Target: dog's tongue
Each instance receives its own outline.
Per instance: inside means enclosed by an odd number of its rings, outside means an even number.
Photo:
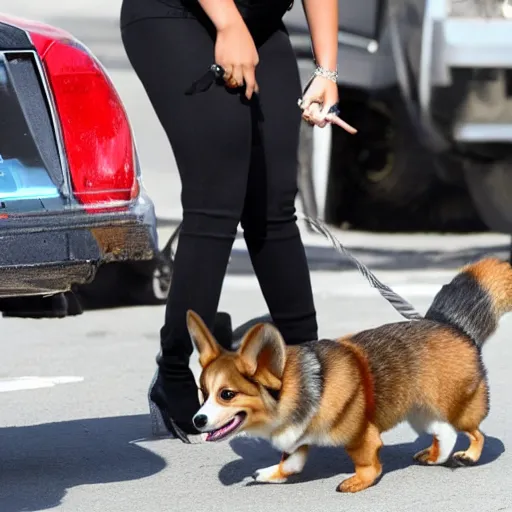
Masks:
[[[232,420],[222,427],[216,430],[208,432],[206,439],[206,441],[219,441],[230,433],[240,425],[242,418],[240,415],[236,415]]]

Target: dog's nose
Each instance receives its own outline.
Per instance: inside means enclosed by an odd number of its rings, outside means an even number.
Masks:
[[[208,421],[207,415],[201,414],[199,415],[194,416],[193,421],[194,426],[198,429],[205,427]]]

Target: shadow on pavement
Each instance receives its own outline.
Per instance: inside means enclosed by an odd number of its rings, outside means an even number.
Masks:
[[[257,470],[278,463],[280,459],[280,453],[272,448],[267,442],[254,439],[241,437],[231,441],[231,446],[240,459],[232,461],[223,467],[219,473],[219,479],[223,485],[228,486],[239,483],[249,478]],[[303,481],[312,481],[330,478],[340,475],[340,483],[344,475],[351,474],[355,471],[351,460],[342,448],[323,448],[313,447],[310,454],[304,470],[301,474],[290,478],[289,484]],[[422,449],[430,445],[432,439],[423,435],[414,442],[390,445],[386,445],[382,448],[380,456],[384,469],[382,479],[390,472],[404,469],[417,463],[413,460],[413,455]],[[493,462],[505,451],[502,441],[496,438],[487,436],[485,442],[484,451],[477,466],[481,466]],[[460,435],[454,451],[464,450],[468,447],[468,442],[464,435]],[[464,468],[454,468],[447,465],[439,468],[447,471],[459,469],[464,471]],[[255,482],[250,479],[247,485],[266,485]],[[432,469],[425,466],[425,470]]]
[[[147,415],[128,416],[78,420],[22,427],[0,428],[0,457],[1,463],[0,478],[1,512],[31,512],[57,507],[66,494],[67,489],[82,485],[127,481],[141,479],[160,472],[166,465],[164,459],[145,449],[129,442],[147,436],[149,420]]]

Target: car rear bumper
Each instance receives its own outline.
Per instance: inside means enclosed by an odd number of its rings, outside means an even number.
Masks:
[[[156,230],[156,220],[153,204],[142,196],[134,206],[126,211],[98,212],[94,213],[74,212],[14,217],[2,220],[0,224],[0,297],[8,297],[49,294],[67,291],[75,284],[83,284],[92,280],[99,264],[116,261],[137,261],[153,259],[158,251],[158,242]]]

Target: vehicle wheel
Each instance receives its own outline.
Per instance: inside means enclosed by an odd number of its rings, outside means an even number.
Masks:
[[[464,167],[464,174],[468,190],[482,219],[489,228],[494,231],[508,234],[512,233],[512,158],[509,158],[485,164],[467,163]]]
[[[169,273],[166,266],[163,270],[159,264],[154,270],[152,276],[151,298],[160,303],[165,302],[169,292],[171,280],[170,271]]]
[[[331,154],[331,165],[326,207],[326,221],[339,226],[345,224],[354,229],[377,231],[430,231],[453,232],[486,230],[468,194],[464,180],[457,181],[454,176],[462,175],[462,170],[447,160],[435,160],[432,155],[421,143],[398,92],[392,89],[374,99],[361,95],[351,95],[341,92],[339,96],[345,99],[342,108],[342,117],[359,129],[358,134],[352,136],[340,129],[334,127]],[[451,180],[442,179],[439,169],[444,169]]]
[[[69,316],[74,316],[82,314],[83,310],[76,296],[70,291],[65,293],[60,293],[50,296],[33,296],[4,298],[0,299],[0,309],[3,317],[12,318],[32,318],[36,319],[49,318],[63,318]]]
[[[165,246],[152,262],[142,262],[131,264],[130,292],[131,300],[136,304],[142,303],[146,305],[154,305],[165,304],[170,289],[174,259],[181,228],[181,223],[176,228]]]
[[[165,304],[170,287],[172,271],[171,267],[171,263],[166,261],[161,256],[150,261],[133,263],[125,266],[124,273],[123,285],[127,291],[129,303],[135,305],[158,305]]]
[[[414,130],[409,121],[401,97],[397,91],[388,92],[380,98],[372,99],[365,95],[340,91],[342,117],[359,130],[355,137],[336,127],[333,130],[333,139],[331,153],[331,165],[325,217],[328,222],[340,224],[345,221],[363,228],[376,229],[387,220],[381,213],[406,207],[410,208],[416,203],[418,198],[425,195],[435,177],[427,153],[417,140]],[[376,217],[374,207],[382,209]]]
[[[357,166],[353,170],[352,178],[357,187],[364,196],[367,210],[371,210],[370,205],[375,204],[384,207],[390,211],[405,208],[412,212],[419,199],[425,197],[435,180],[433,161],[429,153],[419,143],[416,131],[409,120],[407,112],[399,94],[394,91],[380,100],[369,101],[366,111],[359,121],[361,134],[356,145]]]

